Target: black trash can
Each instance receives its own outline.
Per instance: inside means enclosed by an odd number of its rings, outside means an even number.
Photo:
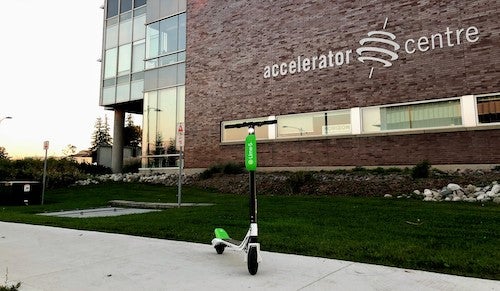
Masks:
[[[0,181],[0,205],[28,205],[41,204],[42,196],[42,184],[37,181]]]

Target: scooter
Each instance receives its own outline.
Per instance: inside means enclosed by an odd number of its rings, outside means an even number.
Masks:
[[[212,241],[212,244],[218,254],[222,254],[226,247],[238,251],[245,251],[247,255],[246,254],[245,260],[247,263],[248,270],[251,275],[255,275],[258,270],[258,265],[262,260],[260,253],[260,243],[258,243],[257,207],[256,189],[255,180],[255,173],[257,166],[257,155],[255,131],[255,127],[277,123],[276,119],[267,121],[253,122],[247,122],[236,124],[226,125],[225,128],[237,128],[248,127],[248,134],[245,140],[245,166],[249,174],[249,181],[250,199],[249,203],[250,209],[250,227],[246,235],[242,241],[238,241],[231,238],[225,230],[221,228],[214,229],[215,237]]]

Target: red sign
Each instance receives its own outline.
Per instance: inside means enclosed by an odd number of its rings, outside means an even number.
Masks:
[[[43,149],[46,150],[50,149],[49,148],[49,141],[44,141],[43,145]]]

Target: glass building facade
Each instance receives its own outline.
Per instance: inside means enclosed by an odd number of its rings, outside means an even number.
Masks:
[[[105,7],[101,92],[100,105],[110,108],[143,115],[142,168],[176,166],[175,136],[177,123],[184,122],[186,34],[186,1],[172,0],[106,0]]]

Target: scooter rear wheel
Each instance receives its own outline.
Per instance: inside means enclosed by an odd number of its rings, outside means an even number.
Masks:
[[[258,270],[257,253],[257,248],[255,247],[250,247],[248,251],[247,258],[247,264],[248,270],[251,275],[255,275],[256,274]]]
[[[217,244],[219,245],[215,245],[214,247],[217,253],[218,254],[222,254],[224,251],[226,246],[223,244]]]

